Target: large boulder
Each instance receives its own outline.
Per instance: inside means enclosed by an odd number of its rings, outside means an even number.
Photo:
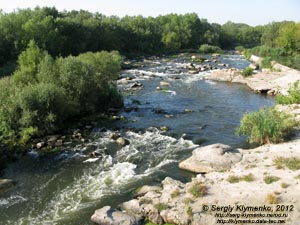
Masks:
[[[4,193],[10,190],[15,187],[16,183],[16,182],[10,179],[0,179],[0,194]]]
[[[238,162],[242,159],[242,154],[238,150],[234,149],[230,146],[222,144],[214,144],[207,146],[198,148],[194,150],[191,157],[179,163],[179,168],[187,170],[197,173],[205,173],[229,169],[232,165]]]
[[[140,197],[145,195],[147,193],[151,191],[160,192],[162,191],[162,188],[159,186],[153,186],[145,185],[143,186],[137,190],[136,195],[136,197]]]
[[[95,211],[96,212],[92,215],[91,220],[93,222],[100,225],[140,225],[142,219],[131,215],[125,212],[120,211],[112,208],[110,206],[106,206],[102,208]]]

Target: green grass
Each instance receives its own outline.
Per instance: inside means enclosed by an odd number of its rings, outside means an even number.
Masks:
[[[264,181],[266,184],[270,184],[279,180],[280,178],[276,176],[266,176],[264,177]]]
[[[188,192],[194,196],[194,197],[199,198],[197,197],[202,197],[206,195],[208,191],[208,189],[206,185],[202,183],[194,183],[196,184],[192,184],[194,185],[188,189]]]
[[[274,107],[270,108],[265,108],[258,111],[245,114],[242,119],[240,123],[240,127],[236,129],[236,135],[244,135],[248,136],[248,140],[250,143],[267,144],[274,143],[278,143],[286,140],[292,135],[294,130],[297,125],[297,123],[294,118],[290,115],[286,113],[282,112],[278,112]]]
[[[277,158],[273,160],[274,164],[275,165],[277,169],[281,169],[285,167],[286,167],[291,170],[295,171],[300,169],[300,158],[292,157],[288,158],[282,157],[277,157]]]
[[[247,68],[245,68],[241,73],[242,76],[247,77],[252,75],[253,73],[253,69],[249,67]]]
[[[254,181],[255,180],[253,174],[249,173],[249,174],[243,176],[239,176],[231,175],[227,178],[227,181],[230,183],[237,183],[241,181],[250,182]]]
[[[227,179],[228,182],[231,183],[238,183],[240,181],[240,177],[234,175],[230,175]]]
[[[250,173],[247,175],[245,175],[241,177],[242,180],[247,182],[251,182],[255,180],[254,176],[252,176],[254,175]]]
[[[175,197],[179,196],[180,192],[177,188],[176,190],[174,190],[171,194],[171,198],[175,198]]]
[[[299,80],[292,85],[288,91],[288,95],[281,95],[281,94],[276,96],[275,99],[276,103],[279,104],[287,105],[292,104],[300,104],[300,91]]]
[[[158,203],[153,206],[160,212],[162,211],[171,208],[166,204],[162,203]]]

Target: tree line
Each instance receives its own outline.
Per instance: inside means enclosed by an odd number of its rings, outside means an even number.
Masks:
[[[7,76],[0,79],[0,144],[25,144],[31,137],[45,135],[60,129],[62,124],[67,121],[72,121],[73,118],[106,110],[111,107],[117,107],[122,105],[122,99],[113,82],[117,78],[121,68],[122,59],[119,53],[127,55],[146,54],[164,54],[190,50],[203,52],[237,48],[242,50],[247,48],[246,52],[295,60],[290,62],[300,64],[300,23],[283,21],[254,27],[244,24],[229,22],[223,25],[214,23],[210,24],[206,19],[200,19],[197,14],[191,13],[182,15],[172,14],[156,17],[126,16],[122,18],[83,11],[66,11],[60,12],[55,8],[43,7],[32,9],[24,9],[9,13],[0,12],[0,76]]]
[[[267,25],[253,27],[246,24],[229,22],[223,25],[215,23],[210,23],[205,19],[200,19],[196,13],[190,13],[182,15],[172,14],[157,17],[127,16],[121,18],[114,16],[108,16],[98,13],[92,13],[83,10],[77,11],[64,11],[60,12],[54,7],[37,8],[33,9],[23,9],[10,13],[0,12],[0,74],[5,75],[12,73],[16,67],[16,61],[20,53],[25,50],[30,40],[34,40],[41,50],[45,50],[53,57],[71,55],[75,56],[88,51],[95,52],[103,50],[109,51],[116,50],[124,54],[157,54],[177,52],[185,50],[198,49],[200,45],[205,44],[217,46],[223,49],[233,49],[238,46],[246,48],[252,48],[256,46],[265,45],[274,48],[281,48],[288,54],[299,53],[299,23],[289,22],[272,23]]]

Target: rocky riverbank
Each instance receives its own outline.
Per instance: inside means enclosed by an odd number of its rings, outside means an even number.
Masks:
[[[194,150],[191,157],[179,163],[181,169],[192,171],[198,175],[186,184],[168,177],[162,181],[160,186],[144,186],[137,190],[135,198],[119,205],[119,209],[114,209],[109,206],[96,210],[91,219],[94,223],[115,225],[124,224],[132,225],[139,224],[144,224],[145,218],[155,224],[162,224],[166,223],[186,225],[214,225],[218,223],[224,223],[229,219],[240,220],[240,223],[247,224],[251,220],[252,225],[271,220],[291,225],[298,225],[300,217],[300,195],[299,191],[300,175],[300,135],[298,131],[294,138],[286,143],[265,145],[252,149],[245,149],[235,148],[220,143],[198,148]],[[245,78],[240,75],[238,70],[232,69],[215,70],[204,78],[209,80],[233,82],[245,84],[258,93],[266,93],[272,95],[280,93],[286,93],[292,83],[300,79],[300,72],[275,64],[272,66],[281,72],[258,71],[252,76]],[[278,111],[283,111],[293,114],[298,122],[300,118],[300,105],[291,105],[287,106],[276,106]]]
[[[223,69],[213,70],[209,75],[204,78],[208,80],[222,81],[245,84],[251,89],[258,93],[265,93],[271,95],[275,95],[279,93],[285,94],[293,83],[300,80],[300,71],[292,69],[275,62],[273,62],[273,71],[268,69],[259,70],[255,70],[255,72],[252,76],[244,77],[240,75],[240,71],[235,69]],[[250,57],[253,59],[254,63],[258,63],[260,57]]]
[[[231,219],[230,215],[226,216],[225,206],[233,207],[232,215],[241,215],[240,206],[258,207],[263,206],[270,207],[270,210],[261,212],[245,212],[249,214],[263,213],[263,216],[254,216],[254,219],[279,219],[286,220],[285,224],[294,225],[299,224],[300,212],[300,200],[299,186],[300,181],[299,160],[292,165],[291,161],[300,155],[300,138],[298,134],[294,139],[286,143],[266,145],[251,150],[243,149],[234,149],[229,146],[217,144],[195,149],[192,157],[180,163],[179,167],[200,173],[192,181],[185,184],[168,177],[161,182],[161,186],[144,186],[137,191],[136,198],[120,205],[121,211],[105,207],[96,211],[91,220],[98,224],[142,224],[143,218],[147,218],[152,222],[157,224],[170,223],[174,224],[215,225],[218,219]],[[225,217],[217,217],[218,213],[222,213]],[[186,161],[193,162],[186,167]],[[285,210],[277,209],[283,205]],[[209,157],[206,156],[209,150]]]

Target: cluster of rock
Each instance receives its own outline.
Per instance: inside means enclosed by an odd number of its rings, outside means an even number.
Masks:
[[[109,206],[96,210],[91,219],[94,223],[101,225],[118,225],[122,224],[133,225],[144,224],[144,218],[156,224],[162,224],[167,223],[185,225],[197,225],[201,224],[210,225],[215,225],[218,218],[215,211],[210,210],[212,205],[221,206],[229,205],[234,206],[241,204],[247,206],[257,206],[275,204],[271,202],[268,196],[274,195],[278,204],[289,204],[294,205],[295,211],[291,212],[288,217],[289,225],[296,225],[300,217],[299,186],[300,177],[299,170],[294,171],[282,168],[278,169],[273,162],[279,157],[295,157],[299,156],[300,152],[299,146],[300,142],[299,137],[294,140],[283,144],[261,146],[252,150],[236,149],[227,145],[219,144],[215,144],[195,149],[191,157],[179,164],[180,168],[199,173],[192,181],[185,184],[181,182],[168,177],[162,181],[160,186],[144,186],[137,191],[135,198],[119,205],[119,209],[114,209]],[[268,175],[274,175],[278,176],[279,181],[269,184],[264,181],[264,177]],[[234,182],[229,181],[230,176],[242,177],[251,175],[251,180],[246,180]],[[206,192],[201,193],[200,186],[205,187]],[[203,205],[208,205],[208,210],[203,208]]]
[[[208,75],[205,79],[217,81],[223,81],[235,83],[240,83],[245,84],[251,89],[258,93],[264,93],[270,95],[275,95],[279,93],[286,94],[289,89],[293,83],[300,80],[300,71],[292,69],[275,62],[273,62],[273,72],[268,69],[264,69],[261,71],[258,70],[259,68],[258,64],[262,59],[256,56],[251,56],[251,60],[254,61],[254,64],[250,64],[250,67],[254,69],[255,71],[254,75],[247,77],[240,75],[240,71],[236,69],[231,69],[213,70],[211,74]]]

